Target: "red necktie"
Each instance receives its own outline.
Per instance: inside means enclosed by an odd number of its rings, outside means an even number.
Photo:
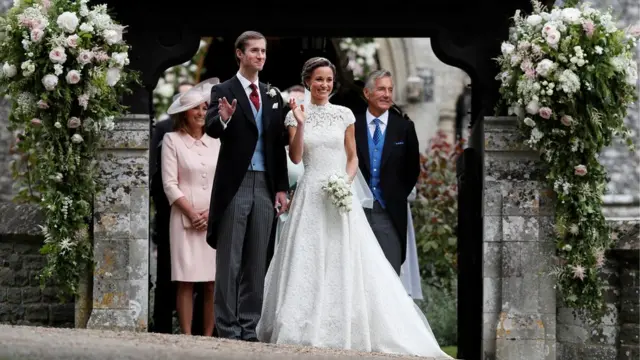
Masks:
[[[249,98],[255,107],[257,112],[260,108],[260,102],[259,95],[257,91],[257,86],[254,84],[252,83],[249,85],[252,90],[252,91],[249,96]]]

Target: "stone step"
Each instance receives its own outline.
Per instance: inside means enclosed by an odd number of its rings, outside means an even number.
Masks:
[[[0,359],[20,360],[25,359],[54,359],[131,360],[172,360],[176,359],[187,360],[273,360],[288,359],[303,360],[336,359],[387,360],[391,359],[438,360],[434,358],[427,358],[347,351],[294,346],[244,342],[222,339],[193,336],[78,329],[68,329],[22,326],[0,325]]]

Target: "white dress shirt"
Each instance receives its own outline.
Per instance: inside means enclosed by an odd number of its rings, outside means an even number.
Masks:
[[[250,86],[252,83],[251,81],[247,79],[238,71],[236,75],[242,86],[245,91],[247,98],[250,102],[250,95],[253,90],[252,90]],[[262,107],[262,101],[260,91],[259,83],[259,79],[256,79],[255,83],[256,87],[256,91],[258,92],[259,102]],[[223,129],[227,129],[226,128],[231,118],[228,119],[227,122],[223,121],[221,116],[219,121],[223,124]]]
[[[366,115],[366,119],[371,137],[373,138],[375,131],[375,124],[374,119],[375,121],[376,117],[370,113],[368,109],[367,108]],[[387,126],[389,114],[389,111],[386,111],[378,117],[377,117],[380,121],[380,130],[383,135],[385,131]]]

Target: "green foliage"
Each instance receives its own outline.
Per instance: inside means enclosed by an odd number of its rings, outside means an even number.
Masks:
[[[526,18],[516,13],[509,41],[502,44],[502,54],[497,60],[501,67],[501,73],[498,77],[501,81],[502,107],[506,107],[522,121],[521,131],[527,145],[539,151],[548,168],[547,181],[555,191],[556,228],[558,256],[558,265],[552,272],[557,278],[557,286],[566,305],[598,320],[604,312],[603,294],[604,281],[598,272],[604,262],[604,252],[614,244],[602,211],[602,199],[607,183],[606,169],[598,160],[598,154],[613,141],[614,136],[622,136],[632,151],[633,147],[624,121],[628,108],[636,98],[637,65],[633,58],[640,29],[619,30],[610,12],[603,12],[582,4],[579,8],[555,8],[547,13],[538,2],[534,2],[534,12]]]
[[[453,281],[451,290],[439,287],[435,287],[423,282],[423,292],[424,300],[416,302],[427,318],[439,345],[443,347],[457,344],[457,299],[455,286],[457,282]]]
[[[104,4],[88,9],[87,1],[51,0],[14,1],[14,6],[1,21],[0,63],[2,67],[0,75],[0,94],[13,99],[9,130],[18,136],[13,150],[19,154],[19,160],[12,164],[13,175],[22,186],[16,200],[34,202],[40,206],[44,214],[45,223],[42,229],[45,241],[40,253],[46,255],[47,262],[40,275],[41,285],[52,281],[59,285],[63,297],[76,295],[82,269],[91,264],[92,248],[89,226],[92,218],[92,198],[105,185],[98,183],[97,153],[106,133],[113,128],[115,118],[121,116],[126,109],[120,104],[121,96],[128,91],[128,84],[137,80],[137,74],[127,70],[129,48],[122,40],[123,27],[112,21]]]
[[[457,277],[457,239],[456,235],[457,221],[457,183],[455,166],[457,158],[462,152],[462,143],[453,145],[447,141],[447,135],[440,130],[431,141],[429,153],[421,158],[422,169],[417,186],[417,198],[411,205],[414,223],[421,275],[422,279],[431,286],[443,288],[450,291]]]

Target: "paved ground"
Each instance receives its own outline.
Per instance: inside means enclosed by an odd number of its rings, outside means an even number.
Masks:
[[[145,360],[149,359],[158,360],[178,359],[183,360],[277,360],[284,359],[307,360],[332,359],[396,360],[427,360],[425,358],[366,353],[255,343],[242,342],[212,338],[176,335],[88,330],[82,329],[59,329],[39,327],[0,325],[0,360],[45,359],[54,359],[77,360],[83,359],[102,360]]]

